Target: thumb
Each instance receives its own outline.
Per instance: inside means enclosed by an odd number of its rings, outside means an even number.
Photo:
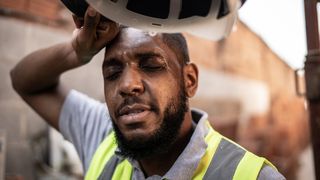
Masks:
[[[96,33],[96,29],[99,22],[100,16],[98,12],[90,6],[87,9],[84,19],[83,33],[88,36],[94,35]]]

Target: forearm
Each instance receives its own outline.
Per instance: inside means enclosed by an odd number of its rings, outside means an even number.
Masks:
[[[59,82],[59,78],[62,73],[70,69],[72,69],[81,65],[77,58],[75,51],[74,51],[70,42],[58,44],[48,48],[39,50],[34,52],[30,54],[24,58],[11,70],[11,74],[12,84],[14,88],[18,93],[23,94],[33,94],[42,91],[48,90],[53,88],[57,86]]]
[[[61,112],[61,110],[68,92],[68,88],[60,85],[59,80],[60,75],[69,70],[85,64],[89,62],[95,54],[99,52],[109,42],[116,37],[119,31],[119,27],[116,23],[109,21],[101,21],[101,27],[99,26],[100,16],[93,8],[88,7],[84,20],[81,25],[77,26],[78,29],[74,30],[72,41],[60,44],[34,52],[22,59],[11,71],[11,78],[13,87],[20,95],[26,103],[27,103],[50,124],[57,129],[59,129],[59,119]],[[75,21],[80,21],[76,16]]]

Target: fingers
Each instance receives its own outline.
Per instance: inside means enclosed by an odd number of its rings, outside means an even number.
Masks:
[[[84,21],[80,18],[75,16],[73,17],[77,28],[73,34],[72,45],[75,51],[80,62],[85,63],[89,62],[95,54],[99,52],[108,43],[115,38],[119,31],[119,25],[116,23],[102,16],[96,11],[91,7],[89,6],[84,17]]]
[[[98,39],[96,43],[97,47],[103,47],[113,39],[116,37],[119,32],[119,24],[111,21],[103,25],[100,26],[105,26],[105,28],[98,28],[97,32],[98,36]]]
[[[79,29],[83,26],[84,22],[84,19],[81,17],[75,16],[77,15],[72,15],[74,23],[77,29]]]
[[[108,29],[110,25],[111,21],[107,22],[109,21],[103,21],[101,19],[97,27],[97,30],[103,30],[101,31],[105,30],[109,30]]]
[[[89,36],[89,37],[96,34],[97,25],[98,25],[100,18],[100,14],[91,7],[89,6],[87,10],[84,18],[83,31],[84,35]]]
[[[77,37],[80,31],[81,30],[77,28],[75,29],[74,30],[72,34],[72,39],[75,39],[76,37],[76,35]]]

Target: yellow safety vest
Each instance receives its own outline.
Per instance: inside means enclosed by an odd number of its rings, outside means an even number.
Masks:
[[[205,141],[208,145],[205,153],[200,161],[198,166],[191,179],[197,180],[208,179],[223,179],[244,180],[256,180],[264,164],[267,164],[276,169],[271,163],[264,158],[259,157],[248,151],[232,141],[223,136],[214,130],[213,130],[207,120],[207,126],[209,127],[209,131],[205,138]],[[114,155],[117,146],[114,132],[106,137],[104,141],[100,144],[93,157],[85,177],[85,180],[95,180],[99,178],[108,162]],[[113,180],[130,180],[132,175],[133,166],[126,159],[117,163],[111,167],[111,171],[109,173],[109,177]],[[216,169],[216,167],[220,162],[220,167]],[[229,156],[229,158],[225,156]]]

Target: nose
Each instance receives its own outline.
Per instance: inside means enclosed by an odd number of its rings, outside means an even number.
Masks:
[[[124,71],[121,78],[119,87],[120,95],[123,96],[137,96],[143,93],[144,92],[144,88],[143,81],[142,77],[138,70],[137,70],[133,68],[127,67]]]

